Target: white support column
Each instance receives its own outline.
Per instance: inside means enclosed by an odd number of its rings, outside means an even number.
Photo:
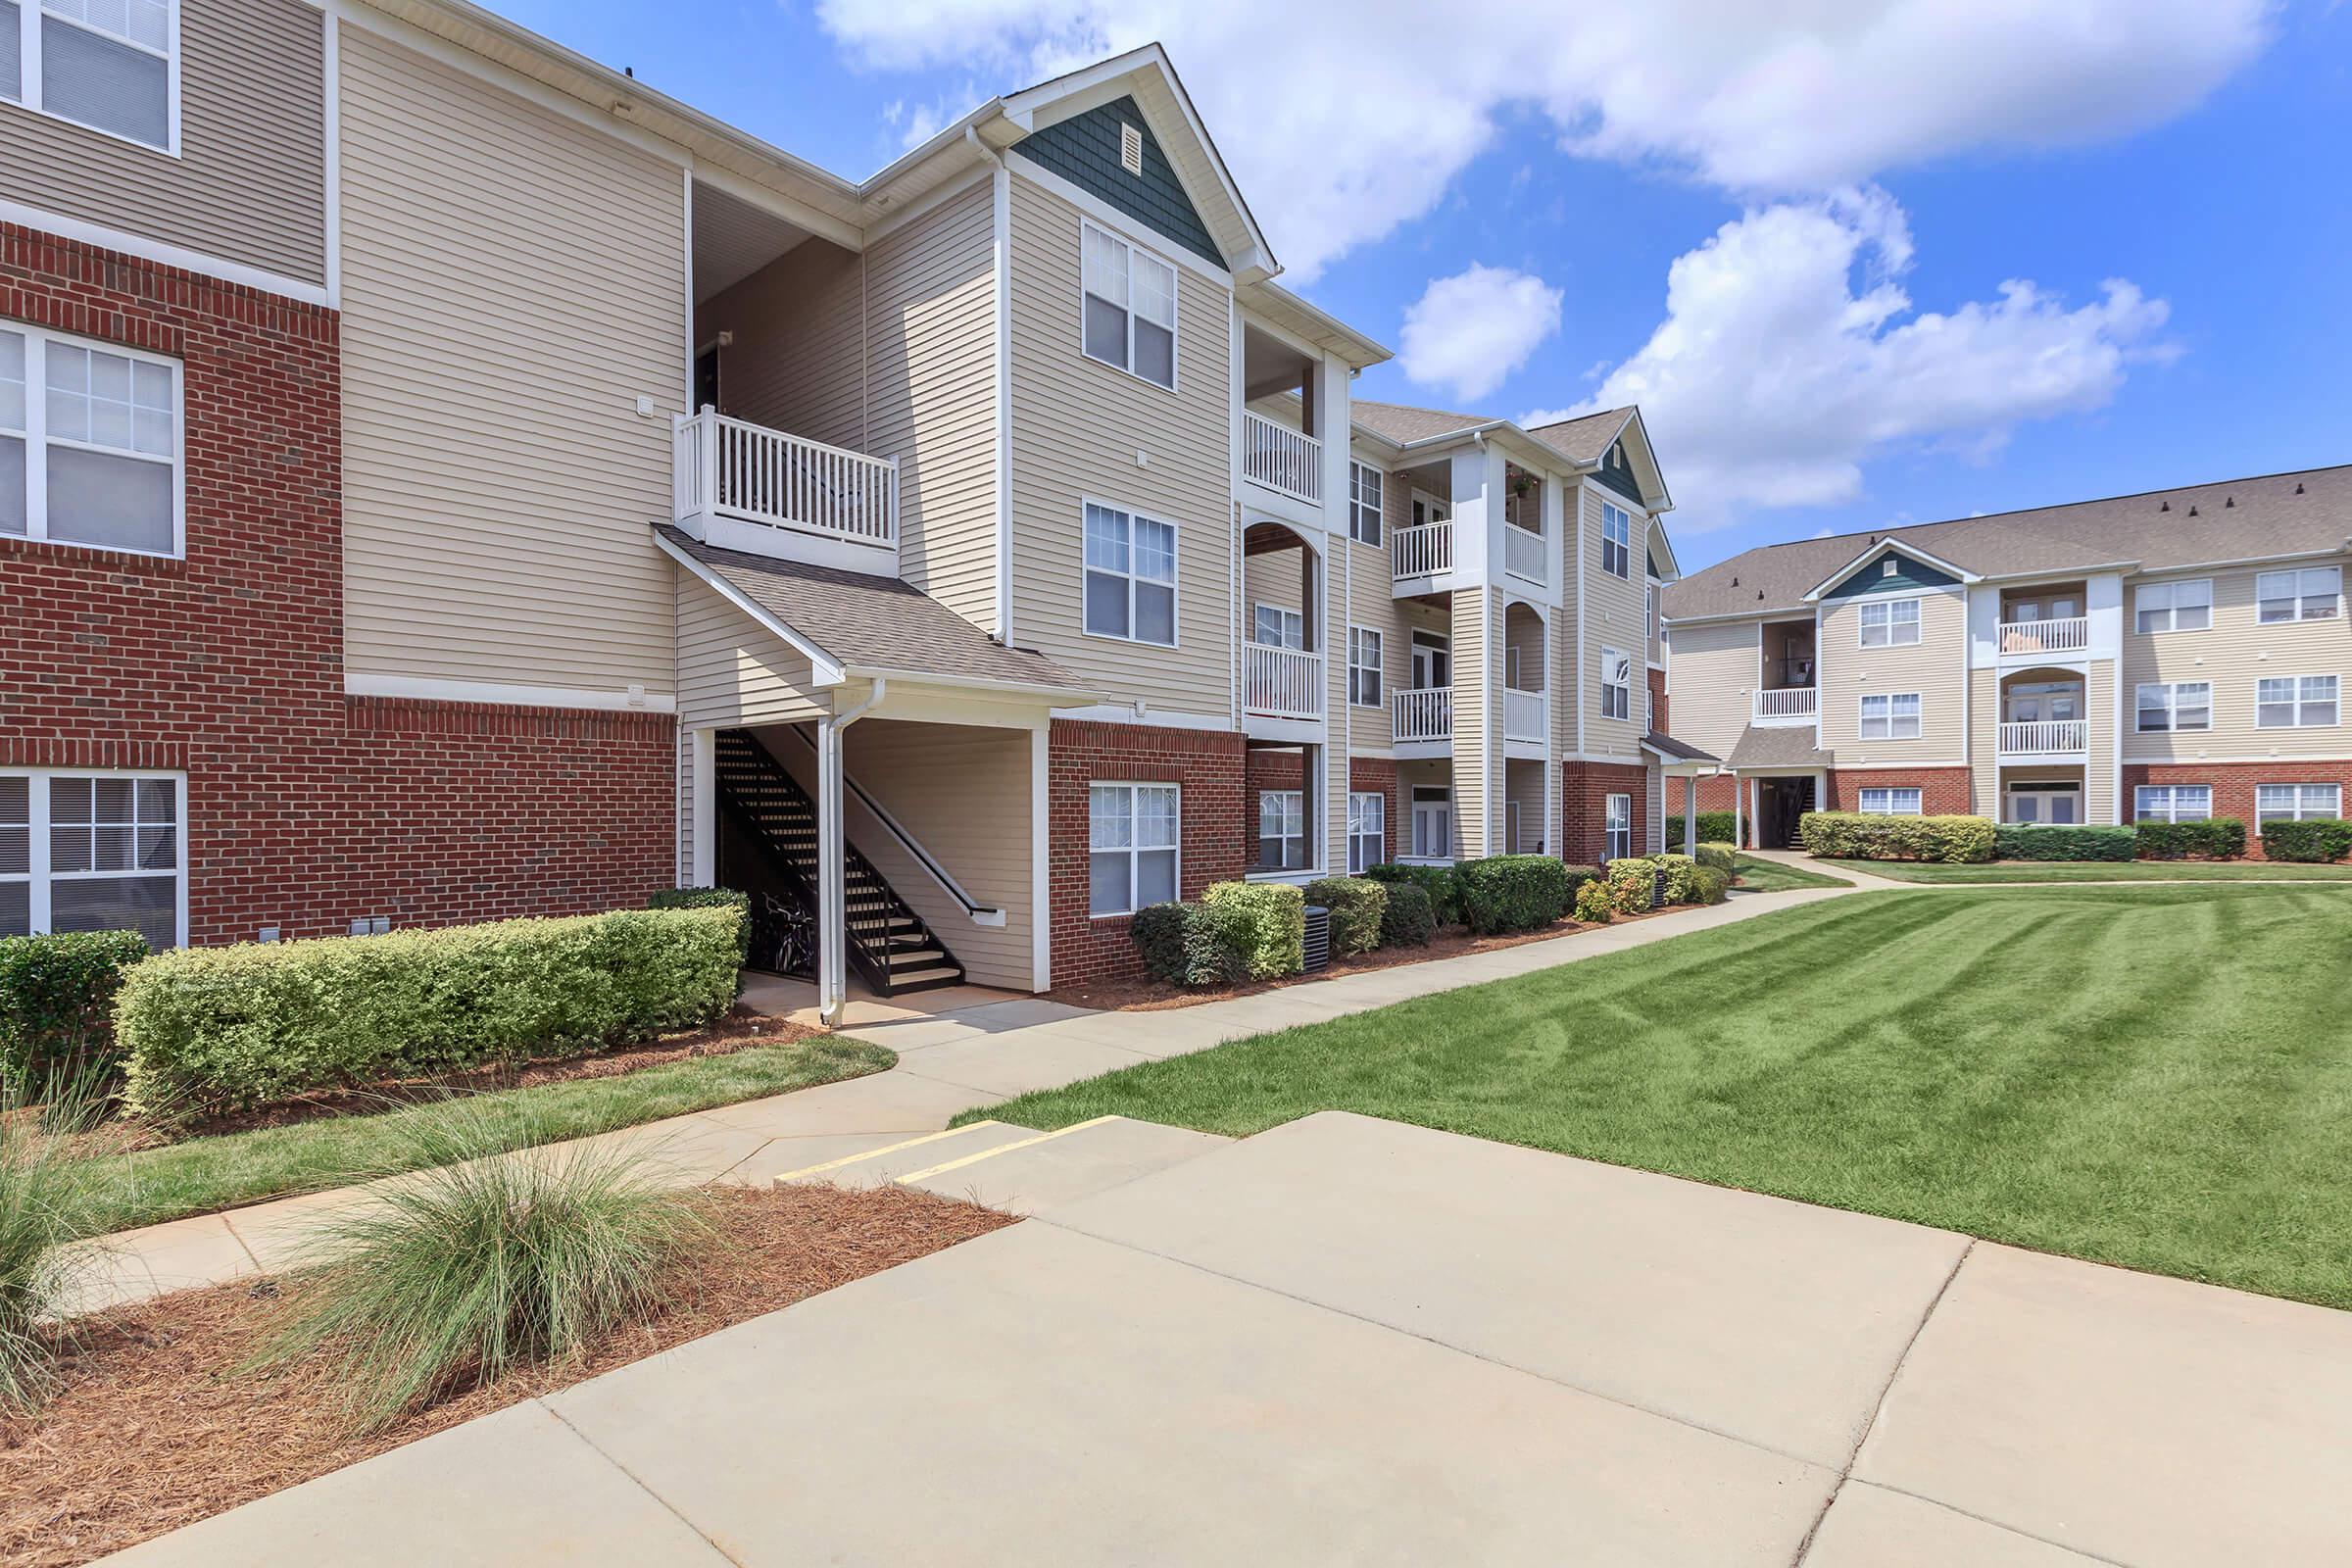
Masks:
[[[1697,844],[1695,833],[1695,800],[1697,779],[1695,775],[1686,774],[1683,778],[1686,796],[1684,816],[1685,838],[1683,853],[1694,857]]]
[[[716,833],[715,767],[715,730],[705,728],[690,731],[691,851],[688,881],[690,886],[709,887],[716,884],[715,855]]]
[[[1731,775],[1734,823],[1734,843],[1736,848],[1743,849],[1749,846],[1745,815],[1742,809],[1742,780],[1735,773]]]
[[[817,725],[817,766],[818,1007],[821,1022],[827,1029],[840,1025],[846,1006],[846,898],[843,845],[842,772],[840,720],[827,716]]]

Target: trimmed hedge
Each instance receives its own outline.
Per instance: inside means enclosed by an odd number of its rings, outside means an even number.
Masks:
[[[135,930],[0,938],[0,1081],[10,1104],[45,1098],[54,1088],[111,1076],[115,1053],[109,1013],[125,973],[149,955],[145,941]]]
[[[1987,818],[1970,815],[1927,816],[1867,815],[1853,812],[1806,812],[1799,819],[1799,836],[1810,853],[1823,858],[1968,863],[1991,859],[1994,854],[1995,824]]]
[[[1338,877],[1311,881],[1304,889],[1304,903],[1329,908],[1331,952],[1334,957],[1360,955],[1380,946],[1382,922],[1389,897],[1387,886],[1375,880],[1358,877]]]
[[[1474,935],[1493,935],[1536,930],[1563,919],[1571,906],[1575,885],[1565,864],[1546,856],[1509,855],[1464,861],[1455,866],[1464,923]]]
[[[1429,946],[1437,930],[1436,912],[1428,892],[1415,881],[1384,884],[1387,896],[1382,917],[1380,936],[1381,946],[1391,948],[1419,948]]]
[[[1205,888],[1202,904],[1230,917],[1234,923],[1223,932],[1239,949],[1249,977],[1261,979],[1298,974],[1303,971],[1304,895],[1299,887],[1278,883],[1224,882]]]
[[[1139,949],[1148,976],[1191,989],[1235,984],[1248,977],[1247,953],[1252,925],[1247,910],[1228,906],[1165,903],[1139,909],[1130,923],[1130,934]]]
[[[1735,847],[1727,843],[1701,842],[1693,856],[1700,864],[1714,867],[1730,876],[1736,874],[1738,852]]]
[[[1195,906],[1172,902],[1144,906],[1135,912],[1130,922],[1130,935],[1139,953],[1146,974],[1152,979],[1180,985],[1188,983],[1189,967],[1186,955],[1186,933],[1189,910]]]
[[[1408,883],[1421,887],[1430,898],[1436,919],[1440,925],[1449,926],[1463,923],[1458,878],[1454,867],[1387,863],[1367,868],[1363,874],[1369,879],[1392,885]]]
[[[2317,818],[2297,821],[2278,820],[2263,824],[2261,831],[2265,856],[2272,860],[2289,862],[2329,862],[2343,859],[2352,853],[2352,821]]]
[[[1653,908],[1656,867],[1649,858],[1627,857],[1610,861],[1604,872],[1612,910],[1620,914],[1638,914]]]
[[[2058,825],[2046,824],[1999,824],[1995,831],[1995,858],[2004,860],[2066,861],[2130,861],[2137,853],[2137,838],[2132,828],[2126,826]]]
[[[648,897],[647,907],[655,910],[716,907],[729,907],[738,910],[742,918],[740,949],[744,962],[748,966],[753,934],[750,895],[743,891],[720,887],[659,889]]]
[[[1718,905],[1726,901],[1733,878],[1731,872],[1713,865],[1701,863],[1695,866],[1692,874],[1693,896],[1690,902],[1705,906]]]
[[[1729,810],[1700,810],[1695,817],[1699,844],[1703,846],[1711,844],[1732,845],[1736,839],[1737,812]],[[1671,851],[1682,851],[1685,847],[1682,842],[1684,818],[1680,812],[1669,811],[1665,818],[1665,847]]]
[[[373,936],[173,951],[143,961],[125,978],[116,1004],[117,1041],[127,1059],[127,1103],[136,1113],[195,1115],[252,1106],[299,1094],[634,1042],[717,1020],[734,1002],[740,958],[740,909],[715,906],[508,921]]]
[[[2244,854],[2247,834],[2244,822],[2231,818],[2217,818],[2206,821],[2172,823],[2143,820],[2135,825],[2136,852],[2140,858],[2159,859],[2203,858],[2236,858]]]
[[[1613,917],[1611,888],[1606,881],[1596,877],[1578,886],[1573,903],[1574,917],[1581,922],[1595,924],[1609,924]]]

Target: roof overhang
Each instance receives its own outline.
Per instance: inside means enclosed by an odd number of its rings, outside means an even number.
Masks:
[[[812,639],[747,595],[720,573],[656,529],[653,541],[666,556],[722,598],[810,662],[812,682],[818,686],[838,686],[848,678],[849,671],[843,663]]]
[[[1236,284],[1236,298],[1246,311],[1299,341],[1341,358],[1351,367],[1359,369],[1394,359],[1394,351],[1352,328],[1294,293],[1268,280]]]
[[[1873,544],[1803,596],[1807,603],[1814,603],[1867,565],[1890,553],[1898,553],[1953,577],[1961,583],[1974,583],[1982,580],[1982,574],[1973,572],[1895,537],[1886,537]]]

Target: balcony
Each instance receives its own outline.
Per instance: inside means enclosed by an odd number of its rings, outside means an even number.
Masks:
[[[2044,756],[2085,753],[2087,744],[2087,723],[2081,719],[2002,722],[1998,727],[1998,753],[2002,756]]]
[[[1818,689],[1809,687],[1758,690],[1754,693],[1753,721],[1760,724],[1810,724],[1817,717]]]
[[[673,519],[684,532],[712,545],[896,576],[899,536],[898,466],[895,460],[872,457],[718,415],[708,407],[698,416],[678,417],[674,428]]]
[[[1503,693],[1503,733],[1506,741],[1542,745],[1544,739],[1544,694],[1506,687]]]
[[[1451,688],[1442,687],[1400,691],[1394,694],[1393,703],[1394,741],[1397,745],[1449,743],[1451,734]]]
[[[1393,577],[1398,580],[1439,575],[1452,570],[1452,532],[1449,520],[1393,529],[1391,535]]]
[[[1549,582],[1544,535],[1506,522],[1503,527],[1504,549],[1504,565],[1507,572],[1526,580],[1539,583]]]
[[[1322,493],[1322,443],[1317,439],[1287,428],[1255,413],[1243,412],[1243,473],[1249,480],[1305,502],[1320,504]]]
[[[2086,615],[2054,619],[2036,619],[2002,623],[1999,628],[1999,651],[2002,656],[2052,654],[2080,654],[2088,648],[2090,620]]]
[[[1243,644],[1244,707],[1250,715],[1278,719],[1310,721],[1320,719],[1324,710],[1324,662],[1322,654],[1249,642]]]

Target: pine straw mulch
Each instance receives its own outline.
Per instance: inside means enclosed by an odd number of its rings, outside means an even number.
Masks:
[[[324,1369],[306,1363],[275,1379],[236,1373],[278,1307],[272,1287],[246,1281],[183,1293],[83,1319],[79,1344],[66,1356],[57,1393],[37,1416],[0,1424],[0,1564],[43,1568],[80,1564],[492,1411],[566,1386],[1014,1222],[1011,1216],[899,1187],[855,1192],[814,1185],[773,1189],[714,1189],[710,1194],[723,1244],[698,1256],[676,1281],[672,1305],[581,1357],[452,1396],[372,1437],[351,1436]]]

